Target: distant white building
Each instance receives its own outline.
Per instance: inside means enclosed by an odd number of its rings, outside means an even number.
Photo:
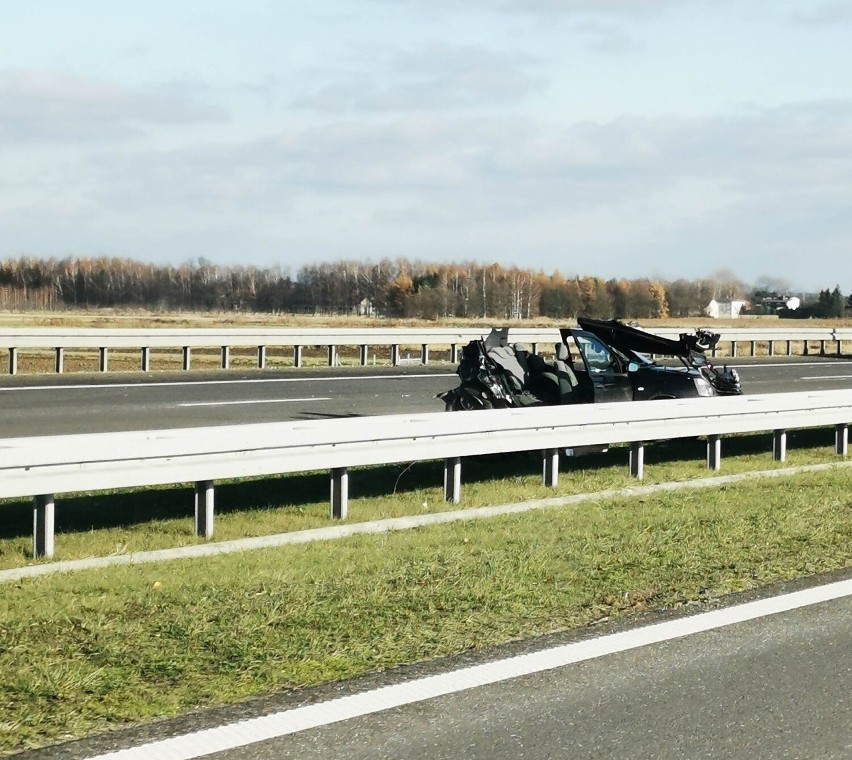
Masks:
[[[741,310],[746,306],[748,302],[743,300],[717,301],[713,298],[703,312],[710,318],[719,318],[734,319],[739,318]]]

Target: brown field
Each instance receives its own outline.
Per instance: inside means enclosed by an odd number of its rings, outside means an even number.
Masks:
[[[486,330],[495,325],[526,327],[555,327],[566,323],[550,319],[511,320],[471,319],[427,320],[385,319],[350,316],[324,316],[229,312],[166,312],[139,310],[92,309],[45,312],[0,312],[0,331],[5,327],[129,328],[268,327],[297,328],[365,328],[410,327],[427,329],[431,327],[479,327]],[[770,317],[744,318],[736,320],[716,320],[696,318],[641,320],[642,326],[648,329],[671,326],[719,328],[843,326],[852,326],[852,320],[781,320]],[[18,373],[23,374],[54,373],[54,351],[33,349],[18,351]],[[93,373],[98,371],[98,353],[93,350],[65,350],[64,373]],[[151,349],[149,368],[153,371],[179,371],[181,367],[181,350],[176,349]],[[139,370],[141,366],[140,352],[113,350],[109,354],[110,372]],[[220,366],[221,356],[218,348],[192,350],[192,369],[215,369]],[[293,347],[281,346],[268,348],[266,363],[269,368],[293,367]],[[256,351],[250,348],[233,348],[230,353],[230,367],[236,369],[249,369],[257,366]],[[326,347],[303,347],[303,365],[322,366],[328,364]],[[359,362],[358,347],[338,347],[338,359],[340,366],[356,366]],[[389,347],[371,346],[369,364],[390,364]],[[449,361],[449,349],[430,349],[430,362]],[[717,357],[724,358],[731,355],[729,343],[718,346]],[[755,349],[758,356],[770,354],[768,343],[759,343]],[[420,346],[405,346],[402,354],[416,355]],[[802,342],[794,343],[792,353],[802,354]],[[775,345],[776,355],[786,352],[786,345]],[[810,354],[818,353],[819,345],[813,342],[809,347]],[[745,356],[749,347],[740,345],[738,355]]]

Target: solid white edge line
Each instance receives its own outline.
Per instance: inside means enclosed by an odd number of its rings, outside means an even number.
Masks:
[[[289,383],[308,382],[312,381],[325,382],[344,382],[364,380],[382,380],[419,379],[437,377],[456,377],[456,373],[426,373],[418,374],[346,376],[290,378],[271,378],[216,380],[193,380],[153,382],[79,384],[67,385],[17,386],[0,386],[0,392],[56,390],[93,390],[108,389],[174,387],[181,386],[185,387],[209,385]]]
[[[187,760],[252,744],[430,699],[545,671],[649,645],[680,638],[852,595],[852,579],[660,623],[479,665],[467,667],[453,672],[420,678],[358,694],[292,709],[92,757],[87,760],[139,760],[156,756],[160,760]]]

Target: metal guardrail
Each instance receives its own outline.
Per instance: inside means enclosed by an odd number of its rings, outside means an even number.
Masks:
[[[432,328],[428,329],[384,328],[363,329],[211,328],[102,329],[96,328],[0,328],[0,347],[8,351],[8,374],[17,374],[20,351],[49,350],[54,351],[54,370],[58,373],[64,372],[64,352],[71,349],[98,350],[100,372],[108,371],[110,350],[140,351],[140,370],[150,371],[150,349],[179,349],[182,353],[182,368],[190,370],[193,349],[218,349],[221,353],[221,368],[230,367],[230,348],[256,348],[258,368],[266,367],[268,347],[293,347],[293,366],[302,367],[304,346],[326,346],[329,367],[337,364],[339,346],[358,346],[361,366],[368,364],[369,347],[390,347],[389,361],[394,366],[400,365],[400,346],[421,346],[421,364],[428,364],[430,346],[450,346],[450,362],[458,363],[458,348],[488,332],[482,328]],[[812,343],[819,343],[819,353],[824,354],[828,343],[836,342],[836,353],[841,356],[843,341],[852,340],[852,328],[810,327],[802,328],[721,328],[720,346],[730,344],[729,356],[737,357],[739,344],[747,343],[753,357],[758,344],[767,344],[769,355],[774,355],[776,343],[785,343],[787,356],[791,354],[793,343],[802,343],[802,354],[809,355]],[[509,332],[510,341],[530,344],[534,351],[539,344],[556,343],[559,339],[558,328],[513,328]],[[684,332],[692,332],[692,328],[667,327],[653,329],[654,334],[672,337]]]
[[[835,426],[835,452],[842,457],[848,455],[848,431],[852,416],[852,390],[830,391],[607,404],[453,413],[435,413],[148,431],[0,439],[0,498],[34,497],[33,556],[53,556],[55,494],[189,482],[195,484],[195,529],[198,536],[213,536],[214,480],[330,469],[331,516],[344,519],[348,509],[348,467],[444,459],[444,493],[446,500],[458,503],[461,489],[461,457],[541,449],[543,453],[543,482],[551,487],[557,483],[560,450],[592,445],[630,443],[630,474],[642,478],[645,442],[707,435],[707,465],[717,471],[721,465],[721,437],[726,434],[773,430],[773,457],[780,462],[785,458],[787,429]]]

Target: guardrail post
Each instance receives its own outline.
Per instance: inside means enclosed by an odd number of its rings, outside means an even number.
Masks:
[[[54,554],[54,528],[55,508],[54,495],[35,495],[33,502],[33,558],[45,557],[50,559]]]
[[[554,487],[558,484],[559,464],[559,449],[547,449],[542,452],[543,460],[543,485],[546,487]]]
[[[756,341],[752,340],[751,342],[750,340],[750,356],[754,357],[756,354]]]
[[[737,356],[737,341],[733,340],[731,342],[731,350],[730,348],[732,358],[736,358]]]
[[[55,373],[63,373],[64,367],[64,348],[58,346],[55,350]]]
[[[721,436],[716,434],[707,436],[707,468],[718,472],[721,468]]]
[[[346,467],[332,468],[330,481],[331,501],[330,515],[332,519],[346,519],[348,511],[348,472]]]
[[[842,341],[840,340],[836,340],[836,344],[837,348],[836,350],[836,354],[838,357],[842,356]]]
[[[791,357],[792,353],[792,340],[787,339],[786,344],[786,355]]]
[[[221,367],[224,371],[229,368],[230,358],[230,351],[229,346],[221,346]]]
[[[369,350],[369,346],[365,344],[362,344],[359,349],[359,360],[360,366],[366,366],[368,362]]]
[[[108,347],[99,347],[99,372],[104,373],[108,371]]]
[[[773,461],[784,462],[786,458],[787,430],[782,429],[773,431]]]
[[[266,346],[262,345],[257,347],[257,363],[258,369],[264,369],[266,365]]]
[[[328,366],[331,367],[337,366],[337,346],[333,345],[328,345]]]
[[[148,372],[150,369],[150,348],[146,346],[141,348],[141,370],[144,372]]]
[[[456,504],[460,503],[461,476],[461,457],[452,457],[444,460],[444,497],[445,501]]]
[[[302,345],[295,345],[293,357],[294,357],[294,367],[298,368],[302,366]]]
[[[846,423],[836,425],[835,438],[835,451],[837,455],[846,457],[848,454],[849,436],[849,427]]]
[[[803,344],[803,356],[809,356],[809,341],[804,339]]]
[[[775,341],[773,340],[769,340],[768,343],[768,352],[770,357],[774,356],[774,345]]]
[[[429,361],[429,348],[428,344],[422,344],[421,349],[421,365],[427,365]]]
[[[459,350],[458,345],[454,343],[455,344],[451,344],[450,353],[450,362],[453,364],[458,364],[459,358]]]
[[[17,349],[14,347],[9,347],[9,375],[17,375]]]
[[[194,496],[194,523],[195,535],[207,538],[211,538],[213,534],[214,512],[214,485],[212,480],[196,481]]]
[[[392,366],[396,367],[400,365],[400,346],[397,344],[391,346],[391,360]]]
[[[825,355],[825,351],[826,341],[824,340],[820,340],[820,355],[823,356]]]
[[[644,469],[644,450],[645,446],[643,442],[631,442],[630,446],[629,463],[629,475],[638,479],[643,479]]]
[[[182,349],[182,367],[183,371],[189,371],[191,364],[191,348],[188,346],[183,346]]]

